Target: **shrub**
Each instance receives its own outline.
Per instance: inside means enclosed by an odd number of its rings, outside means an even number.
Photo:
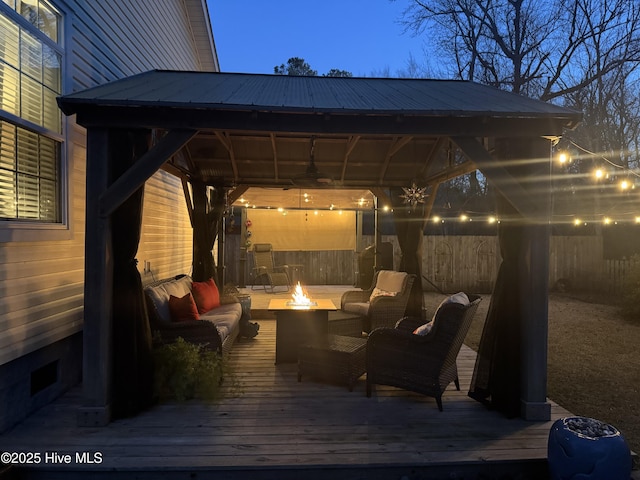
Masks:
[[[640,322],[640,255],[635,255],[631,257],[631,266],[625,280],[621,300],[621,314],[626,318]]]
[[[217,352],[206,349],[202,346],[190,343],[179,337],[174,343],[164,344],[154,349],[155,371],[155,392],[159,399],[173,398],[179,401],[183,401],[194,398],[209,401],[219,400],[225,392],[235,392],[239,389],[237,383],[232,373],[223,359]]]

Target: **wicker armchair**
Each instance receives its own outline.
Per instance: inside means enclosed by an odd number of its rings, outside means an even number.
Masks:
[[[469,295],[470,304],[449,303],[443,304],[437,310],[431,330],[425,335],[413,334],[414,329],[423,324],[424,320],[413,317],[407,317],[401,320],[395,328],[386,328],[374,330],[369,336],[367,344],[367,396],[371,397],[372,385],[377,384],[388,385],[435,397],[439,410],[442,411],[442,394],[453,380],[457,389],[460,390],[456,360],[461,347],[481,298],[475,295]]]
[[[412,286],[416,276],[405,272],[398,272],[386,270],[381,270],[375,273],[371,286],[366,290],[353,290],[344,292],[341,298],[341,311],[358,314],[363,318],[363,331],[367,333],[377,328],[384,327],[393,327],[400,319],[404,317]],[[372,297],[376,289],[384,294]],[[387,296],[388,292],[394,293],[394,296]]]

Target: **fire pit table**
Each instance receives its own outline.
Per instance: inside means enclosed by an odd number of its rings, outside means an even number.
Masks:
[[[328,312],[338,310],[330,299],[317,299],[312,301],[310,305],[300,306],[290,300],[282,299],[271,299],[267,309],[276,313],[276,353],[275,364],[297,362],[298,348],[301,344],[305,344],[324,337],[328,334]]]

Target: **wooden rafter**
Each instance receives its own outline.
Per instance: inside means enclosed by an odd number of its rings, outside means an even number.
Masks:
[[[234,181],[238,181],[238,169],[232,142],[230,135],[226,132],[222,132],[216,129],[215,134],[216,136],[223,145],[227,151],[228,151],[233,171]]]
[[[431,149],[424,159],[424,163],[418,175],[419,178],[424,177],[427,173],[429,168],[433,163],[436,157],[439,152],[443,147],[448,140],[447,137],[439,137],[433,145]]]
[[[347,142],[346,149],[343,161],[341,176],[341,182],[345,181],[344,180],[349,157],[361,137],[359,136],[350,136]]]
[[[461,163],[444,169],[436,173],[429,176],[424,179],[426,185],[434,185],[442,183],[456,177],[472,172],[478,168],[473,161],[469,160]]]
[[[411,136],[403,136],[405,137],[395,138],[394,139],[387,152],[385,158],[384,163],[381,170],[378,182],[382,184],[391,159],[400,149],[410,142],[414,138]]]

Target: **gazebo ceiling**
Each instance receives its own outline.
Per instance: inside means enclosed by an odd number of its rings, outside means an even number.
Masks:
[[[173,154],[164,168],[187,178],[197,178],[211,184],[297,188],[327,187],[364,189],[405,186],[415,178],[424,184],[434,184],[476,169],[474,162],[464,159],[456,161],[447,153],[458,137],[481,139],[498,138],[560,136],[565,128],[574,128],[582,116],[574,111],[471,82],[416,79],[304,77],[201,72],[152,71],[58,98],[64,114],[77,114],[77,123],[89,128],[144,128],[177,133],[187,139],[179,153]]]
[[[384,187],[406,185],[409,179],[423,177],[431,170],[441,145],[438,137],[402,135],[351,135],[327,134],[309,135],[289,133],[228,131],[202,132],[191,140],[185,149],[184,156],[173,160],[175,166],[186,172],[193,171],[207,182],[215,183],[224,180],[239,185],[291,188],[367,188],[375,186]]]

